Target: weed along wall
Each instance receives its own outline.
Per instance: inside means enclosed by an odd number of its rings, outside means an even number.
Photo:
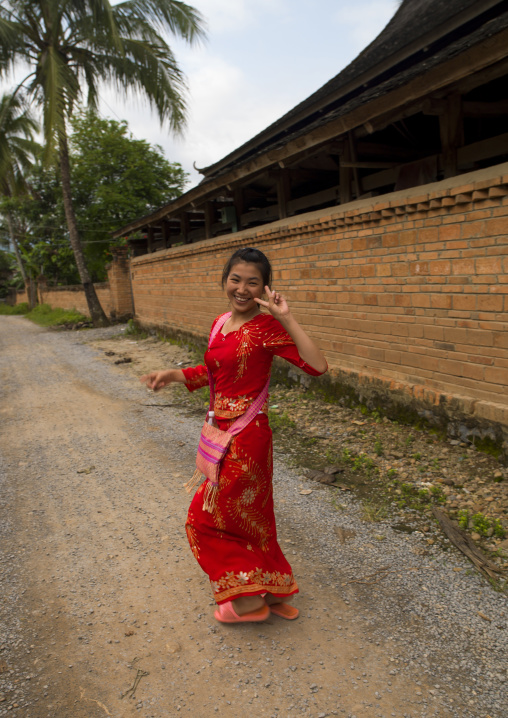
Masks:
[[[506,321],[508,304],[508,163],[441,182],[283,220],[276,223],[197,243],[168,249],[130,260],[136,319],[140,324],[205,339],[214,316],[228,308],[218,281],[225,260],[236,247],[254,245],[267,253],[275,267],[273,286],[287,295],[297,318],[324,350],[330,364],[332,387],[324,379],[318,380],[320,388],[379,407],[394,416],[409,413],[446,424],[450,434],[462,438],[477,436],[508,451],[508,334]]]

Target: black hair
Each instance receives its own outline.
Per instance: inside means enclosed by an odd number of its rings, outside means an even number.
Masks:
[[[249,247],[236,250],[224,266],[222,277],[222,288],[226,283],[227,279],[234,265],[242,261],[248,263],[256,264],[258,267],[262,276],[263,286],[271,287],[272,271],[270,262],[264,253],[257,249]]]

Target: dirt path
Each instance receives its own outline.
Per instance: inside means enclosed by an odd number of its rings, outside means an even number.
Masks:
[[[188,713],[194,716],[324,716],[487,716],[485,710],[475,713],[471,694],[452,672],[445,687],[435,687],[435,674],[409,661],[408,640],[398,642],[397,629],[422,626],[396,609],[393,584],[385,590],[382,583],[357,592],[349,573],[317,551],[323,538],[316,523],[306,525],[306,509],[300,502],[290,506],[297,477],[280,494],[280,540],[287,548],[302,591],[296,602],[303,614],[294,624],[275,618],[263,624],[225,627],[215,623],[208,584],[189,550],[183,527],[189,498],[180,486],[191,470],[199,420],[170,408],[156,414],[145,406],[147,394],[134,378],[107,364],[97,351],[67,336],[41,330],[22,318],[1,317],[0,332],[0,469],[0,519],[2,602],[0,613],[0,714],[30,718],[169,717]],[[375,629],[375,603],[393,607],[382,619],[393,622],[384,633]],[[501,622],[505,604],[500,597],[495,609]],[[482,591],[476,577],[469,578],[472,592]],[[437,665],[441,656],[430,655]],[[502,718],[502,710],[490,718]]]

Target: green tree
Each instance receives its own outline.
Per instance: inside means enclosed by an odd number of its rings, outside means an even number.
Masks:
[[[162,123],[167,122],[171,130],[180,132],[185,120],[184,79],[175,57],[164,37],[166,31],[191,43],[204,35],[203,22],[200,14],[187,4],[178,0],[127,0],[113,6],[109,0],[3,0],[0,10],[0,75],[6,76],[13,67],[30,65],[30,72],[22,83],[35,103],[41,107],[47,156],[55,149],[58,154],[64,206],[70,241],[94,325],[106,324],[107,320],[98,300],[85,262],[72,199],[67,124],[86,87],[88,106],[97,108],[99,85],[104,81],[113,85],[126,96],[129,91],[141,92],[157,112]]]
[[[38,146],[33,137],[38,128],[28,109],[24,104],[20,95],[7,93],[0,97],[0,212],[5,218],[10,240],[12,244],[19,270],[28,292],[28,280],[18,242],[18,231],[15,211],[19,197],[27,192],[27,187],[25,178],[31,167]]]
[[[134,139],[129,133],[127,123],[98,118],[93,112],[83,112],[73,118],[69,144],[69,155],[74,208],[79,233],[83,240],[84,255],[93,281],[103,281],[106,277],[105,265],[110,259],[109,250],[112,243],[110,235],[113,230],[143,215],[148,214],[182,193],[187,175],[178,163],[171,163],[164,157],[162,149],[143,140]],[[39,163],[34,168],[29,178],[31,193],[22,212],[29,232],[24,246],[29,243],[46,278],[52,283],[78,283],[79,279],[69,244],[58,167]]]
[[[76,117],[72,122],[73,131],[70,140],[71,168],[77,220],[85,238],[86,252],[90,267],[100,279],[105,278],[104,266],[106,253],[109,249],[110,235],[115,229],[151,212],[182,194],[188,176],[178,163],[171,163],[165,158],[162,148],[134,138],[129,133],[127,123],[97,117],[90,111]]]

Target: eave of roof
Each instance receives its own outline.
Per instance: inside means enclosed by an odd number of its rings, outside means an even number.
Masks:
[[[371,44],[348,66],[314,93],[256,136],[217,162],[203,169],[204,182],[227,166],[242,160],[252,152],[271,144],[289,133],[297,131],[299,122],[307,123],[314,114],[326,112],[327,107],[338,102],[343,98],[346,102],[352,93],[359,92],[365,86],[377,85],[381,77],[425,48],[430,44],[452,32],[493,7],[502,4],[501,0],[405,0],[387,25]]]
[[[237,178],[240,167],[256,168],[258,172],[257,162],[263,155],[267,157],[267,166],[277,161],[280,150],[292,142],[296,142],[326,125],[336,127],[342,120],[346,121],[348,115],[357,114],[358,109],[375,103],[377,99],[393,92],[449,60],[452,60],[469,49],[508,28],[508,10],[453,42],[442,47],[440,51],[421,57],[413,64],[406,63],[393,75],[388,75],[383,81],[368,87],[328,112],[318,115],[291,132],[273,138],[269,144],[254,144],[255,138],[213,166],[213,173],[205,178],[198,186],[191,189],[180,197],[149,215],[134,221],[114,233],[113,237],[118,237],[158,221],[173,211],[184,211],[185,207],[204,201],[207,195],[215,190],[218,185],[222,187]],[[421,0],[406,0],[387,27],[365,51],[369,50],[386,31],[399,15],[401,10],[418,4]],[[473,6],[482,10],[506,3],[492,0],[491,2],[469,2],[468,7],[471,11]],[[421,3],[428,8],[445,4],[437,0],[429,0]],[[330,83],[326,85],[291,112],[295,111],[325,89]],[[449,0],[451,5],[463,7],[463,0]],[[234,155],[244,149],[244,159],[235,160]],[[334,79],[340,78],[350,69],[351,65]],[[470,71],[466,64],[463,69],[465,76]],[[506,49],[502,51],[506,55]]]

